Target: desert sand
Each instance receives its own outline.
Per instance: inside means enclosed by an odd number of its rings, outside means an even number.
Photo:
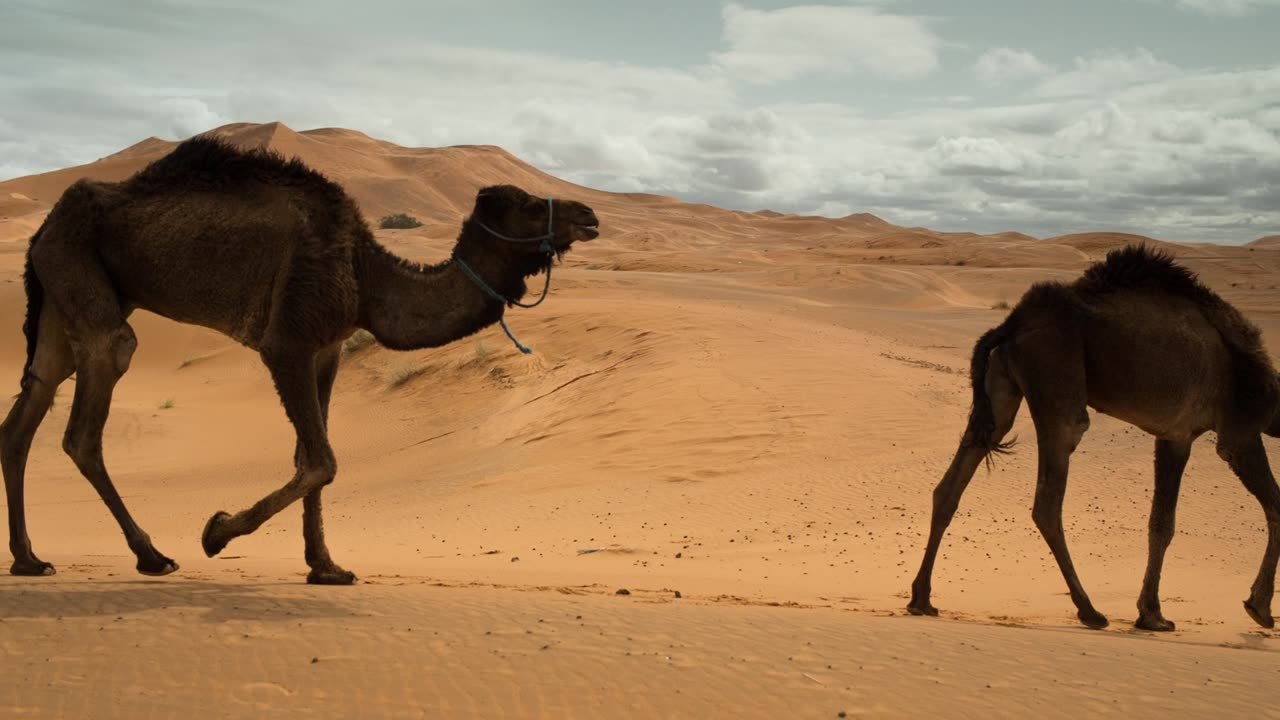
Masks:
[[[602,221],[602,237],[568,254],[544,306],[507,317],[534,355],[520,355],[495,327],[443,349],[404,353],[368,346],[346,357],[336,385],[330,430],[341,470],[326,495],[327,535],[335,560],[361,576],[354,588],[306,587],[299,506],[209,560],[200,550],[199,532],[214,510],[239,510],[289,479],[294,436],[257,356],[215,332],[136,312],[140,349],[117,390],[105,441],[108,467],[134,515],[181,571],[161,580],[141,577],[112,517],[60,448],[72,386],[67,384],[37,437],[27,476],[28,515],[36,553],[59,568],[53,578],[0,577],[0,717],[778,717],[1203,716],[1280,717],[1271,684],[1280,678],[1280,636],[1255,626],[1241,608],[1266,543],[1263,513],[1202,437],[1188,466],[1161,598],[1178,631],[1159,635],[1132,629],[1146,555],[1152,439],[1100,414],[1073,460],[1065,512],[1069,542],[1086,589],[1113,624],[1102,632],[1080,627],[1055,563],[1031,520],[1036,445],[1025,406],[1014,429],[1023,442],[990,473],[979,471],[946,538],[933,585],[941,618],[907,617],[905,600],[927,536],[932,489],[950,460],[968,412],[967,359],[973,343],[1033,281],[1070,278],[1131,237],[1098,231],[1039,240],[1013,231],[989,236],[900,227],[868,214],[835,219],[731,211],[657,196],[600,192],[555,179],[495,147],[407,149],[348,130],[243,124],[218,130],[238,143],[297,155],[348,188],[369,220],[404,211],[425,221],[415,230],[376,231],[389,249],[418,261],[443,259],[478,187],[499,181],[592,204]],[[154,137],[92,164],[0,184],[0,388],[15,394],[23,360],[21,259],[28,239],[63,188],[78,178],[122,179],[176,145]],[[1272,237],[1242,248],[1146,240],[1168,249],[1263,328],[1268,347],[1280,347],[1280,247]]]

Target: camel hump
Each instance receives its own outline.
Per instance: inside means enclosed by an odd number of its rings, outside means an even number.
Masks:
[[[276,151],[266,148],[241,149],[223,139],[209,135],[200,135],[184,141],[167,155],[152,162],[126,181],[129,189],[138,193],[152,194],[229,189],[253,182],[271,185],[296,187],[328,195],[343,196],[344,192],[338,185],[295,157],[287,159]]]
[[[1192,270],[1177,263],[1171,255],[1161,250],[1137,243],[1109,252],[1105,260],[1090,267],[1076,284],[1075,289],[1083,295],[1096,295],[1125,290],[1143,290],[1162,293],[1187,299],[1201,307],[1203,313],[1231,348],[1259,363],[1273,374],[1270,360],[1263,347],[1260,330],[1233,306],[1201,282]]]
[[[101,204],[101,187],[99,183],[87,178],[81,178],[70,185],[63,192],[55,206],[50,212],[50,218],[57,214],[64,214],[71,212],[82,214],[85,210],[98,208]]]
[[[1076,285],[1079,290],[1089,293],[1101,293],[1129,289],[1150,289],[1187,298],[1202,304],[1221,301],[1214,293],[1202,284],[1191,270],[1177,263],[1171,255],[1159,249],[1142,244],[1133,244],[1109,252],[1104,260],[1089,267]]]

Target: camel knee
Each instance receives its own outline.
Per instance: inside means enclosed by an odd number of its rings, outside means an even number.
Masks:
[[[1013,412],[1005,413],[1002,417],[998,409],[994,432],[991,437],[992,443],[997,443],[1003,440],[1009,433],[1012,429],[1016,419],[1016,413],[1017,407],[1015,403]]]
[[[1070,452],[1074,452],[1082,440],[1084,435],[1090,427],[1091,423],[1087,410],[1082,409],[1080,413],[1071,427],[1070,431],[1068,447]]]
[[[102,454],[102,444],[100,439],[88,438],[69,429],[64,436],[62,446],[64,451],[72,460],[79,470],[84,472],[95,467],[101,462]]]
[[[1224,442],[1220,439],[1216,447],[1217,454],[1223,460],[1252,492],[1255,478],[1260,469],[1266,469],[1266,461],[1265,456],[1259,458],[1255,450],[1247,444],[1239,442]]]
[[[964,487],[957,488],[955,482],[949,482],[950,478],[944,478],[944,480],[936,486],[933,492],[933,505],[935,519],[942,517],[950,518],[958,508],[960,497]]]
[[[83,374],[91,373],[99,379],[108,377],[116,381],[129,369],[132,357],[137,347],[136,334],[126,322],[104,335],[95,335],[87,338],[73,339],[71,343],[77,371]]]
[[[336,471],[330,470],[319,471],[314,470],[304,472],[302,485],[305,493],[309,494],[326,486],[332,483],[336,477]]]
[[[1033,509],[1032,517],[1037,528],[1044,536],[1053,536],[1061,526],[1060,520],[1052,516],[1052,514],[1038,509]]]
[[[337,469],[336,462],[330,458],[323,462],[307,467],[302,471],[301,484],[306,494],[322,488],[332,483],[336,477]]]
[[[1037,499],[1033,507],[1032,515],[1033,521],[1043,535],[1050,536],[1061,532],[1062,528],[1061,508]]]
[[[131,363],[131,359],[137,347],[137,340],[136,335],[130,326],[126,323],[121,325],[117,330],[112,333],[109,343],[110,355],[113,361],[115,370],[118,375],[122,375],[128,370]]]

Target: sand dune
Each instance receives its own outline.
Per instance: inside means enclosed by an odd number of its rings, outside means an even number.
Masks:
[[[1198,246],[1163,242],[1135,235],[1092,232],[1041,240],[1015,231],[989,235],[900,227],[866,212],[835,218],[790,215],[770,211],[742,212],[638,193],[609,193],[583,187],[549,176],[497,147],[404,148],[351,130],[327,128],[297,132],[279,123],[257,124],[241,123],[211,131],[243,147],[262,147],[299,158],[346,186],[371,222],[390,213],[408,212],[428,223],[414,234],[442,240],[452,240],[458,222],[469,212],[476,190],[487,184],[510,182],[537,193],[577,198],[592,205],[609,224],[611,242],[585,248],[571,260],[578,265],[618,261],[631,270],[737,271],[748,267],[811,264],[820,257],[830,262],[895,262],[919,264],[958,263],[1023,267],[1061,266],[1080,267],[1126,242],[1141,241],[1160,245],[1178,254],[1202,253]],[[16,193],[33,200],[23,212],[29,218],[50,207],[64,188],[80,177],[119,180],[172,150],[178,142],[150,138],[89,165],[0,182],[0,199]],[[0,240],[14,241],[21,234],[11,228]],[[0,216],[13,213],[0,205]]]
[[[212,332],[136,313],[140,350],[118,390],[105,442],[109,468],[136,517],[182,571],[164,580],[140,579],[114,521],[59,447],[73,385],[67,384],[36,440],[29,469],[28,510],[36,550],[60,569],[51,580],[0,577],[0,655],[13,682],[0,684],[0,716],[167,715],[196,709],[226,717],[363,714],[381,717],[878,717],[1102,714],[1129,717],[1273,715],[1276,633],[1258,629],[1240,609],[1265,544],[1263,513],[1202,439],[1189,466],[1163,586],[1165,609],[1179,631],[1159,637],[1132,629],[1145,555],[1152,442],[1136,430],[1099,415],[1074,460],[1065,518],[1081,579],[1113,626],[1100,633],[1079,628],[1056,567],[1030,518],[1035,468],[1034,434],[1023,410],[1018,451],[975,480],[948,535],[934,582],[942,619],[905,618],[906,593],[928,528],[931,490],[949,461],[968,409],[967,360],[973,341],[1035,280],[1070,277],[1127,236],[1093,233],[1041,240],[1011,232],[988,236],[898,227],[871,215],[826,219],[730,211],[656,196],[606,193],[562,182],[493,147],[406,149],[352,131],[244,124],[218,130],[235,141],[295,153],[350,188],[368,217],[408,211],[428,222],[422,229],[377,232],[388,248],[419,261],[443,258],[478,186],[501,181],[584,200],[600,212],[603,237],[569,256],[546,305],[508,318],[535,355],[520,356],[496,328],[443,349],[400,353],[369,346],[344,360],[330,420],[340,477],[326,493],[328,538],[336,559],[362,576],[355,588],[307,588],[298,510],[287,512],[212,560],[199,551],[199,529],[215,509],[238,510],[288,479],[294,438],[265,373],[252,353]],[[0,183],[0,333],[0,390],[15,392],[22,360],[20,250],[60,190],[79,177],[122,178],[175,145],[153,138],[87,166]],[[1162,243],[1262,325],[1270,348],[1280,341],[1280,254],[1264,245],[1234,249]]]

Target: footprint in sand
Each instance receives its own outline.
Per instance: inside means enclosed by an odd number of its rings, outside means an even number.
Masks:
[[[269,705],[274,706],[281,698],[294,696],[296,692],[276,683],[264,682],[244,683],[234,694],[233,699],[246,705],[259,706]]]

